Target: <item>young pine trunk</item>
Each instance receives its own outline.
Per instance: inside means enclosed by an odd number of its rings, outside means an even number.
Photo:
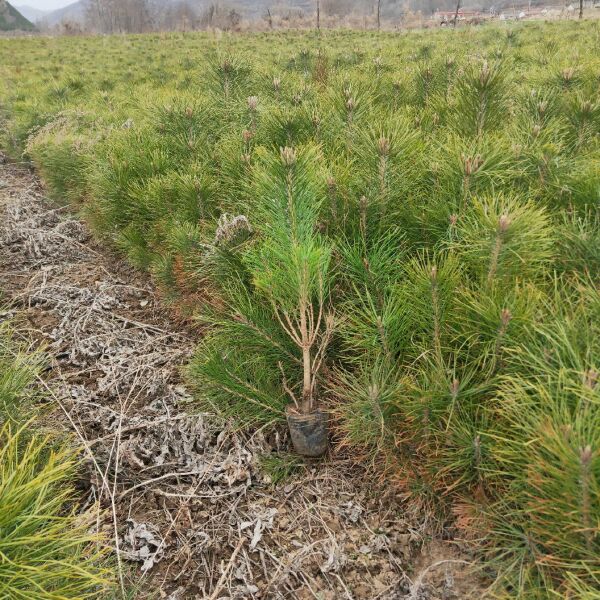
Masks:
[[[306,306],[301,311],[300,321],[302,348],[303,372],[303,385],[301,409],[302,413],[307,414],[312,411],[312,381],[311,348],[307,321]]]

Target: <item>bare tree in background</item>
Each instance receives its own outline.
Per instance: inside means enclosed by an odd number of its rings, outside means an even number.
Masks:
[[[583,0],[580,0],[579,3],[579,19],[582,19],[583,17]]]
[[[377,30],[380,31],[381,27],[381,18],[380,20],[381,14],[381,0],[377,0]]]
[[[205,28],[206,27],[211,28],[213,25],[213,21],[215,16],[216,8],[215,4],[213,3],[203,13],[201,18],[201,22]]]
[[[317,0],[316,2],[317,14],[317,30],[320,30],[320,0]]]
[[[99,30],[104,33],[137,33],[145,31],[150,27],[151,23],[150,14],[146,0],[90,0],[87,7],[86,15],[86,19],[90,28]]]
[[[454,18],[453,26],[456,27],[458,19],[458,16],[461,4],[461,0],[457,0],[457,3]]]

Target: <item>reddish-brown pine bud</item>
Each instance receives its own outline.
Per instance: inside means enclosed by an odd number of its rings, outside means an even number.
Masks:
[[[465,174],[469,176],[474,174],[480,169],[483,164],[483,160],[481,156],[477,155],[473,157],[465,156],[467,155],[462,154],[461,157],[463,164]]]

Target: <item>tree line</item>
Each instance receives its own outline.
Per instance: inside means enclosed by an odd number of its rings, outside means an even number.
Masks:
[[[382,22],[401,24],[404,17],[410,13],[419,13],[424,16],[430,16],[437,11],[454,12],[464,9],[488,12],[497,12],[517,6],[535,6],[544,4],[542,0],[516,2],[511,0],[286,0],[174,0],[164,2],[157,0],[87,0],[85,12],[85,29],[105,33],[137,33],[154,30],[195,30],[215,27],[226,30],[236,29],[243,20],[260,21],[270,29],[278,21],[313,24],[319,27],[324,19],[346,18],[351,16],[367,18],[379,28]]]

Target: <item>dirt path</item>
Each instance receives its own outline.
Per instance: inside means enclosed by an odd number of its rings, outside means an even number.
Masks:
[[[334,459],[302,468],[275,486],[260,465],[265,455],[283,469],[291,461],[280,456],[279,437],[243,436],[210,415],[196,413],[179,373],[195,344],[194,333],[174,323],[161,305],[150,282],[93,241],[85,225],[68,210],[47,200],[38,180],[25,165],[0,164],[0,292],[19,314],[30,335],[44,345],[50,361],[47,380],[59,407],[52,425],[76,432],[77,440],[86,447],[86,468],[80,483],[83,505],[98,503],[104,510],[100,523],[120,555],[122,584],[139,588],[136,598],[193,598],[387,599],[468,598],[473,590],[452,546],[439,542],[420,553],[427,531],[426,523],[408,514],[392,495],[367,483],[369,474]]]

